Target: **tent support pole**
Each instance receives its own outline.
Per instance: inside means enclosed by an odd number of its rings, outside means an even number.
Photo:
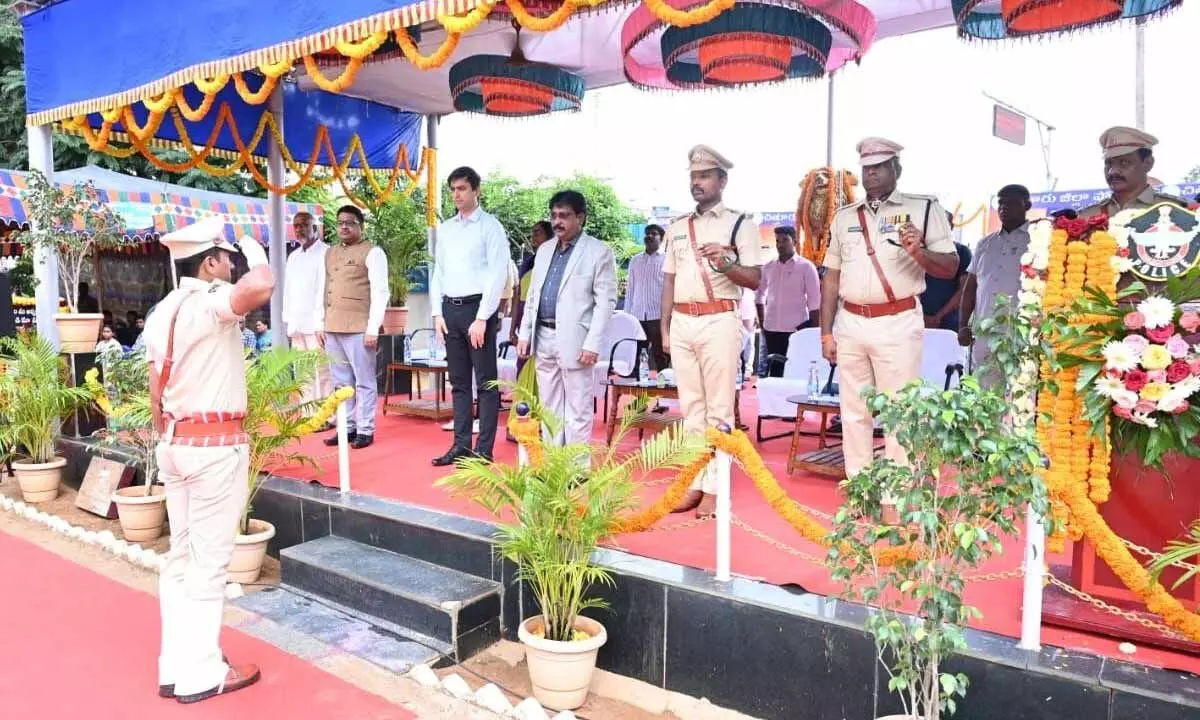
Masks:
[[[37,283],[35,291],[36,307],[36,327],[37,333],[51,343],[55,348],[59,348],[59,340],[54,318],[58,311],[59,303],[59,270],[56,254],[47,248],[39,247],[34,252],[34,270]],[[27,127],[27,137],[29,156],[29,166],[31,171],[39,171],[53,184],[54,178],[54,163],[52,137],[52,127],[48,125]]]
[[[269,190],[268,205],[269,231],[269,263],[275,282],[270,304],[270,316],[273,347],[288,348],[287,330],[282,320],[282,310],[285,285],[286,247],[284,221],[283,195]],[[284,169],[281,149],[275,139],[275,135],[270,135],[267,172],[269,184],[278,187],[285,185]],[[282,136],[283,130],[282,93],[281,86],[277,85],[269,98],[269,109]]]
[[[830,73],[827,78],[828,95],[827,98],[827,125],[826,148],[826,166],[833,168],[835,101],[834,74]]]
[[[436,153],[438,146],[438,128],[440,120],[439,115],[426,115],[426,145]],[[429,189],[427,201],[435,210],[435,217],[440,213],[436,212],[440,207],[440,186],[436,177],[433,185]],[[437,224],[427,229],[428,249],[430,260],[429,268],[432,273],[432,258],[435,252],[437,241]],[[432,310],[435,299],[430,296],[430,302],[429,317],[422,317],[419,325],[412,324],[412,327],[433,327]]]

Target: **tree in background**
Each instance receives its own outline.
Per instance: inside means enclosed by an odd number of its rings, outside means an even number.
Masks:
[[[23,37],[19,18],[11,7],[0,7],[0,168],[22,170],[28,169],[28,154],[25,117],[26,106]],[[229,177],[214,177],[197,170],[180,174],[161,171],[138,153],[124,160],[91,150],[82,137],[55,132],[53,139],[55,167],[65,169],[93,165],[126,174],[208,191],[223,192],[264,198],[266,192],[248,174],[239,172]],[[182,150],[165,150],[160,148],[155,151],[165,161],[177,163],[187,161],[187,155]],[[230,162],[212,157],[209,161],[215,165]]]
[[[567,178],[543,177],[532,183],[523,183],[512,177],[494,173],[484,177],[481,188],[481,205],[498,219],[505,230],[516,255],[530,251],[529,234],[535,222],[549,218],[548,204],[552,195],[558,190],[575,189],[585,196],[589,209],[585,232],[611,245],[619,258],[627,256],[634,241],[628,225],[644,222],[645,218],[629,208],[620,199],[608,180],[587,175],[577,175]],[[451,217],[456,211],[448,193],[443,193],[442,217]]]

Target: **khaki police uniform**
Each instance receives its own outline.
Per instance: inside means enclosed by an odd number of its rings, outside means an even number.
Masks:
[[[148,318],[144,332],[148,357],[163,378],[161,408],[167,428],[155,451],[159,478],[164,484],[170,528],[170,548],[160,575],[162,628],[159,685],[174,685],[176,696],[201,693],[222,685],[228,670],[219,646],[227,568],[233,552],[238,526],[248,498],[249,445],[242,424],[247,408],[246,369],[238,315],[231,309],[232,284],[184,278]],[[223,239],[225,220],[213,217],[162,237],[174,260],[188,258],[215,246],[237,253],[237,249]]]
[[[918,297],[925,289],[926,271],[899,245],[899,230],[909,221],[925,234],[925,246],[931,253],[956,253],[945,211],[934,197],[895,192],[873,209],[865,198],[836,212],[824,265],[839,272],[840,305],[832,333],[836,342],[845,466],[848,478],[868,467],[873,460],[874,422],[861,393],[869,386],[882,391],[893,391],[920,377],[925,317]],[[858,145],[863,168],[895,158],[903,147],[883,139],[869,138]],[[899,464],[906,463],[905,453],[893,436],[886,438],[886,457]]]
[[[703,213],[694,212],[671,223],[665,237],[663,272],[674,276],[674,305],[669,326],[670,348],[685,430],[702,435],[707,428],[723,423],[734,426],[737,373],[742,343],[742,329],[738,309],[743,289],[725,275],[715,271],[699,252],[699,248],[710,243],[736,247],[739,266],[760,267],[758,227],[748,216],[742,221],[734,238],[734,226],[742,214],[718,204]],[[732,168],[732,163],[707,146],[698,146],[689,153],[690,171]],[[691,489],[714,495],[716,490],[715,474],[711,467],[698,476]]]

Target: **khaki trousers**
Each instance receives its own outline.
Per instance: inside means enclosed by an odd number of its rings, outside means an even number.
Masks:
[[[162,641],[159,662],[159,684],[174,684],[176,695],[188,695],[210,690],[223,682],[228,669],[219,646],[227,570],[234,548],[239,523],[247,501],[249,449],[246,445],[223,447],[190,447],[160,443],[156,449],[159,477],[164,482],[170,531],[170,548],[160,575],[160,604],[162,623]]]
[[[302,396],[302,402],[322,401],[331,391],[328,363],[320,362],[313,379],[304,389]],[[303,333],[290,336],[293,347],[299,350],[314,350],[323,351],[318,342],[315,333]]]
[[[839,312],[834,331],[837,348],[837,365],[839,378],[844,457],[847,477],[853,476],[872,464],[874,448],[874,425],[872,416],[861,393],[870,386],[882,391],[896,390],[920,376],[924,323],[922,312],[918,308],[898,315],[874,318],[867,318],[844,311]],[[907,463],[906,455],[893,436],[887,436],[885,443],[886,457],[899,464]]]
[[[742,342],[742,326],[736,313],[731,311],[712,315],[692,316],[679,313],[672,313],[670,332],[670,350],[686,432],[703,435],[707,428],[726,422],[732,429],[735,421],[735,389]],[[698,476],[690,489],[712,494],[716,493],[716,479],[712,464]]]

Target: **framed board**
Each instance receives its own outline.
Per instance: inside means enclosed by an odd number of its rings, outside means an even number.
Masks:
[[[117,509],[111,498],[117,489],[128,486],[132,483],[136,471],[133,467],[106,458],[93,456],[90,462],[76,498],[76,506],[86,511],[108,519],[117,518]]]

